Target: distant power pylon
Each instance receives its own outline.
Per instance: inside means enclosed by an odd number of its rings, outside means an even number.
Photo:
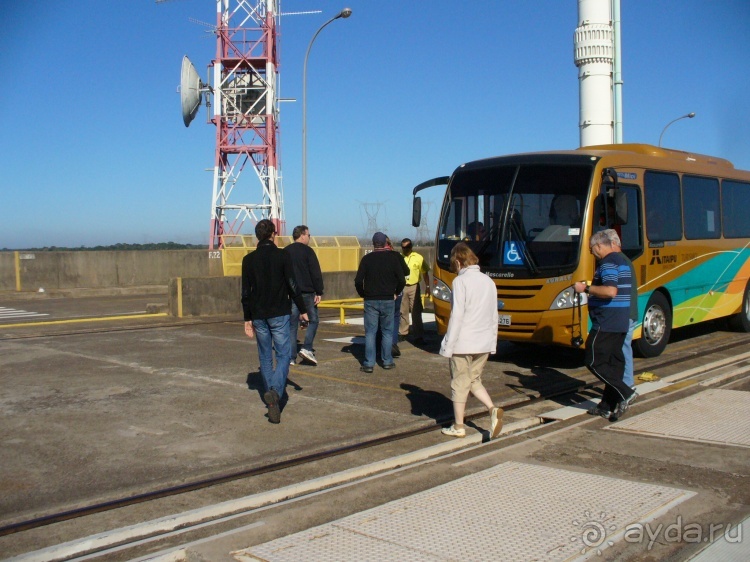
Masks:
[[[419,226],[415,228],[416,232],[415,237],[417,244],[423,244],[432,242],[432,236],[430,232],[429,224],[431,224],[430,211],[433,202],[423,200],[422,205],[421,221]]]
[[[375,233],[382,230],[384,228],[378,225],[378,215],[384,203],[380,202],[370,203],[360,202],[361,209],[363,214],[363,223],[366,216],[365,239],[370,240]]]

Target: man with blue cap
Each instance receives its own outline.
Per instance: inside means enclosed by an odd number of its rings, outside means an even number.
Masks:
[[[395,302],[397,295],[401,293],[405,285],[405,276],[401,256],[386,247],[387,236],[381,232],[377,232],[372,236],[373,250],[362,258],[355,279],[355,289],[364,300],[364,317],[366,349],[364,362],[359,370],[372,374],[376,359],[376,342],[379,330],[382,342],[391,342],[393,337]],[[391,346],[385,343],[380,347],[384,369],[391,369],[395,367]]]

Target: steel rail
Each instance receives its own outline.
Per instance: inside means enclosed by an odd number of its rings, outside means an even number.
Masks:
[[[434,424],[407,430],[351,444],[301,456],[257,467],[242,470],[172,486],[59,512],[5,525],[0,528],[0,537],[9,535],[69,520],[75,519],[167,497],[195,491],[230,482],[290,468],[389,443],[437,430],[451,419],[451,413],[435,420]],[[525,400],[502,406],[506,412],[542,401],[576,393],[588,389],[603,386],[599,381],[587,382],[581,381],[577,384],[569,384],[565,388],[549,393],[536,396],[525,396]],[[651,365],[648,369],[657,369],[682,363],[694,358],[697,353]],[[746,345],[746,342],[735,342],[712,348],[710,355],[737,347]],[[465,416],[468,421],[488,416],[483,412]]]

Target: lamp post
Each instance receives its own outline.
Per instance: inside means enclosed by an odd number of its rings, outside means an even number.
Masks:
[[[669,122],[664,128],[660,136],[658,146],[661,147],[662,139],[664,133],[670,125],[674,123],[679,120],[683,119],[688,118],[692,119],[696,115],[694,111],[690,113],[686,114],[679,117]]]
[[[351,8],[344,8],[340,13],[323,24],[316,32],[313,36],[310,42],[305,56],[303,70],[303,92],[302,141],[302,224],[307,225],[307,150],[306,125],[306,100],[307,64],[311,48],[318,35],[327,25],[340,18],[348,18],[352,13]]]

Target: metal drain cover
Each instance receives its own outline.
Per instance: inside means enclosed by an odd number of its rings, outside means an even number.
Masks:
[[[648,521],[695,494],[685,490],[516,462],[506,462],[492,468],[408,497],[311,529],[232,553],[238,561],[262,560],[272,562],[307,560],[416,561],[475,560],[569,560],[607,547],[621,537],[628,524]],[[601,531],[599,538],[592,542],[590,530],[593,526]]]
[[[689,397],[630,418],[626,418],[606,428],[610,430],[624,431],[670,438],[745,447],[750,447],[750,392],[720,389],[709,389]]]

